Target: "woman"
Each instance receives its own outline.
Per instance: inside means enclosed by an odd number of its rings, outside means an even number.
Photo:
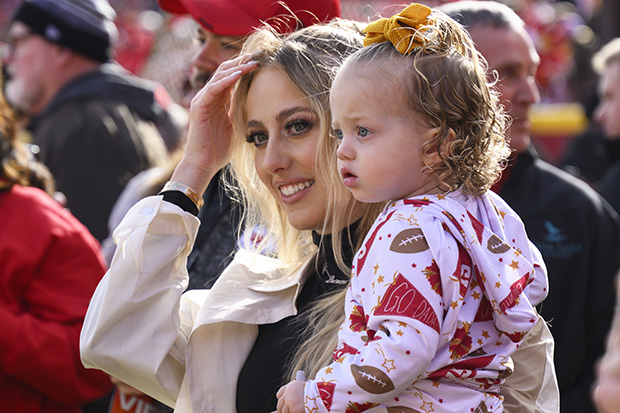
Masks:
[[[331,360],[337,329],[341,323],[343,299],[339,294],[348,281],[349,267],[355,240],[368,229],[382,205],[362,205],[354,201],[339,179],[335,161],[335,141],[331,135],[328,92],[334,69],[349,54],[361,47],[363,37],[348,23],[339,21],[323,26],[311,26],[283,39],[263,29],[247,39],[242,56],[222,64],[206,87],[193,99],[189,135],[185,154],[172,176],[173,184],[158,197],[147,198],[131,209],[115,233],[118,246],[111,268],[94,295],[81,336],[82,359],[86,366],[98,368],[183,412],[270,412],[276,409],[276,390],[300,369],[310,377]],[[197,230],[198,197],[214,175],[230,160],[238,184],[237,195],[244,203],[245,246],[211,289],[182,293],[188,281],[185,263]],[[231,90],[237,81],[233,102],[234,132],[228,117]],[[305,331],[323,331],[322,335],[302,340]]]
[[[185,154],[172,177],[174,191],[164,190],[163,197],[150,197],[133,207],[116,232],[118,247],[110,269],[93,298],[82,334],[81,348],[84,364],[98,368],[182,411],[271,411],[276,409],[275,393],[284,380],[288,361],[308,325],[308,318],[290,316],[308,313],[313,302],[346,285],[345,254],[332,256],[330,244],[341,245],[340,231],[362,218],[366,209],[371,220],[375,215],[372,207],[361,208],[340,184],[332,154],[328,94],[332,71],[345,56],[361,47],[362,35],[342,21],[334,24],[308,27],[284,39],[264,29],[246,40],[245,55],[222,64],[207,86],[193,99],[189,135]],[[198,224],[195,217],[172,203],[178,203],[195,214],[198,208],[179,189],[197,200],[216,172],[229,162],[232,153],[232,171],[239,183],[239,195],[244,202],[244,223],[247,234],[254,234],[210,291],[190,292],[181,296],[187,281],[185,259],[191,248]],[[234,98],[236,139],[227,114],[231,88],[241,78]],[[311,233],[336,234],[331,241],[324,241],[319,255]],[[354,234],[344,230],[344,244],[349,245]],[[333,345],[326,347],[325,355],[329,358]],[[358,228],[361,233],[366,227],[363,221]],[[247,53],[261,50],[250,59]]]

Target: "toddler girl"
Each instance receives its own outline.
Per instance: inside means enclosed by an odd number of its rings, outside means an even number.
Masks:
[[[547,292],[547,277],[540,254],[528,239],[520,218],[489,187],[497,180],[509,150],[504,138],[505,120],[494,91],[487,84],[485,68],[464,29],[442,13],[414,3],[398,15],[372,23],[366,28],[365,47],[348,58],[334,79],[330,100],[335,134],[339,142],[337,157],[343,183],[362,202],[388,201],[353,260],[351,284],[345,299],[346,319],[339,332],[333,363],[321,370],[312,381],[293,381],[279,391],[278,411],[305,412],[502,412],[499,387],[512,370],[511,355],[538,319],[533,306],[543,300]]]

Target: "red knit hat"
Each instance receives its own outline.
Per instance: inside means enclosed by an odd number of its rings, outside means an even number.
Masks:
[[[340,0],[190,0],[158,0],[161,8],[171,13],[184,14],[189,14],[205,28],[217,35],[230,36],[245,36],[265,22],[269,23],[280,32],[288,32],[294,30],[299,22],[305,27],[321,21],[325,21],[341,15]],[[291,16],[291,10],[295,16]]]

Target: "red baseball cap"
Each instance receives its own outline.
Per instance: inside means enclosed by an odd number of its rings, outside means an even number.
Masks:
[[[189,14],[205,28],[215,34],[225,36],[245,36],[265,22],[269,23],[277,30],[281,32],[289,32],[295,30],[298,20],[305,27],[321,21],[325,21],[341,15],[341,9],[340,0],[201,0],[158,0],[160,7],[167,12],[179,14]]]

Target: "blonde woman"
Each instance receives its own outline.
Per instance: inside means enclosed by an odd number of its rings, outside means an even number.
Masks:
[[[286,366],[308,326],[307,314],[317,300],[343,288],[347,282],[352,240],[367,229],[364,219],[365,211],[339,183],[333,156],[328,92],[334,67],[361,45],[362,37],[352,24],[337,22],[330,25],[309,27],[285,38],[264,29],[247,39],[242,57],[223,63],[207,86],[193,99],[187,150],[162,195],[145,199],[132,209],[115,232],[118,247],[110,269],[93,298],[82,333],[81,347],[84,364],[100,369],[183,412],[274,411],[276,406],[275,392],[284,381]],[[195,215],[200,197],[211,178],[230,161],[244,205],[246,234],[254,235],[210,290],[182,294],[187,283],[186,260],[199,224]],[[241,77],[235,96],[235,129],[228,118],[230,91]],[[331,343],[324,354],[329,355],[336,342]],[[362,221],[348,231],[352,223]],[[348,247],[341,254],[340,245]]]

